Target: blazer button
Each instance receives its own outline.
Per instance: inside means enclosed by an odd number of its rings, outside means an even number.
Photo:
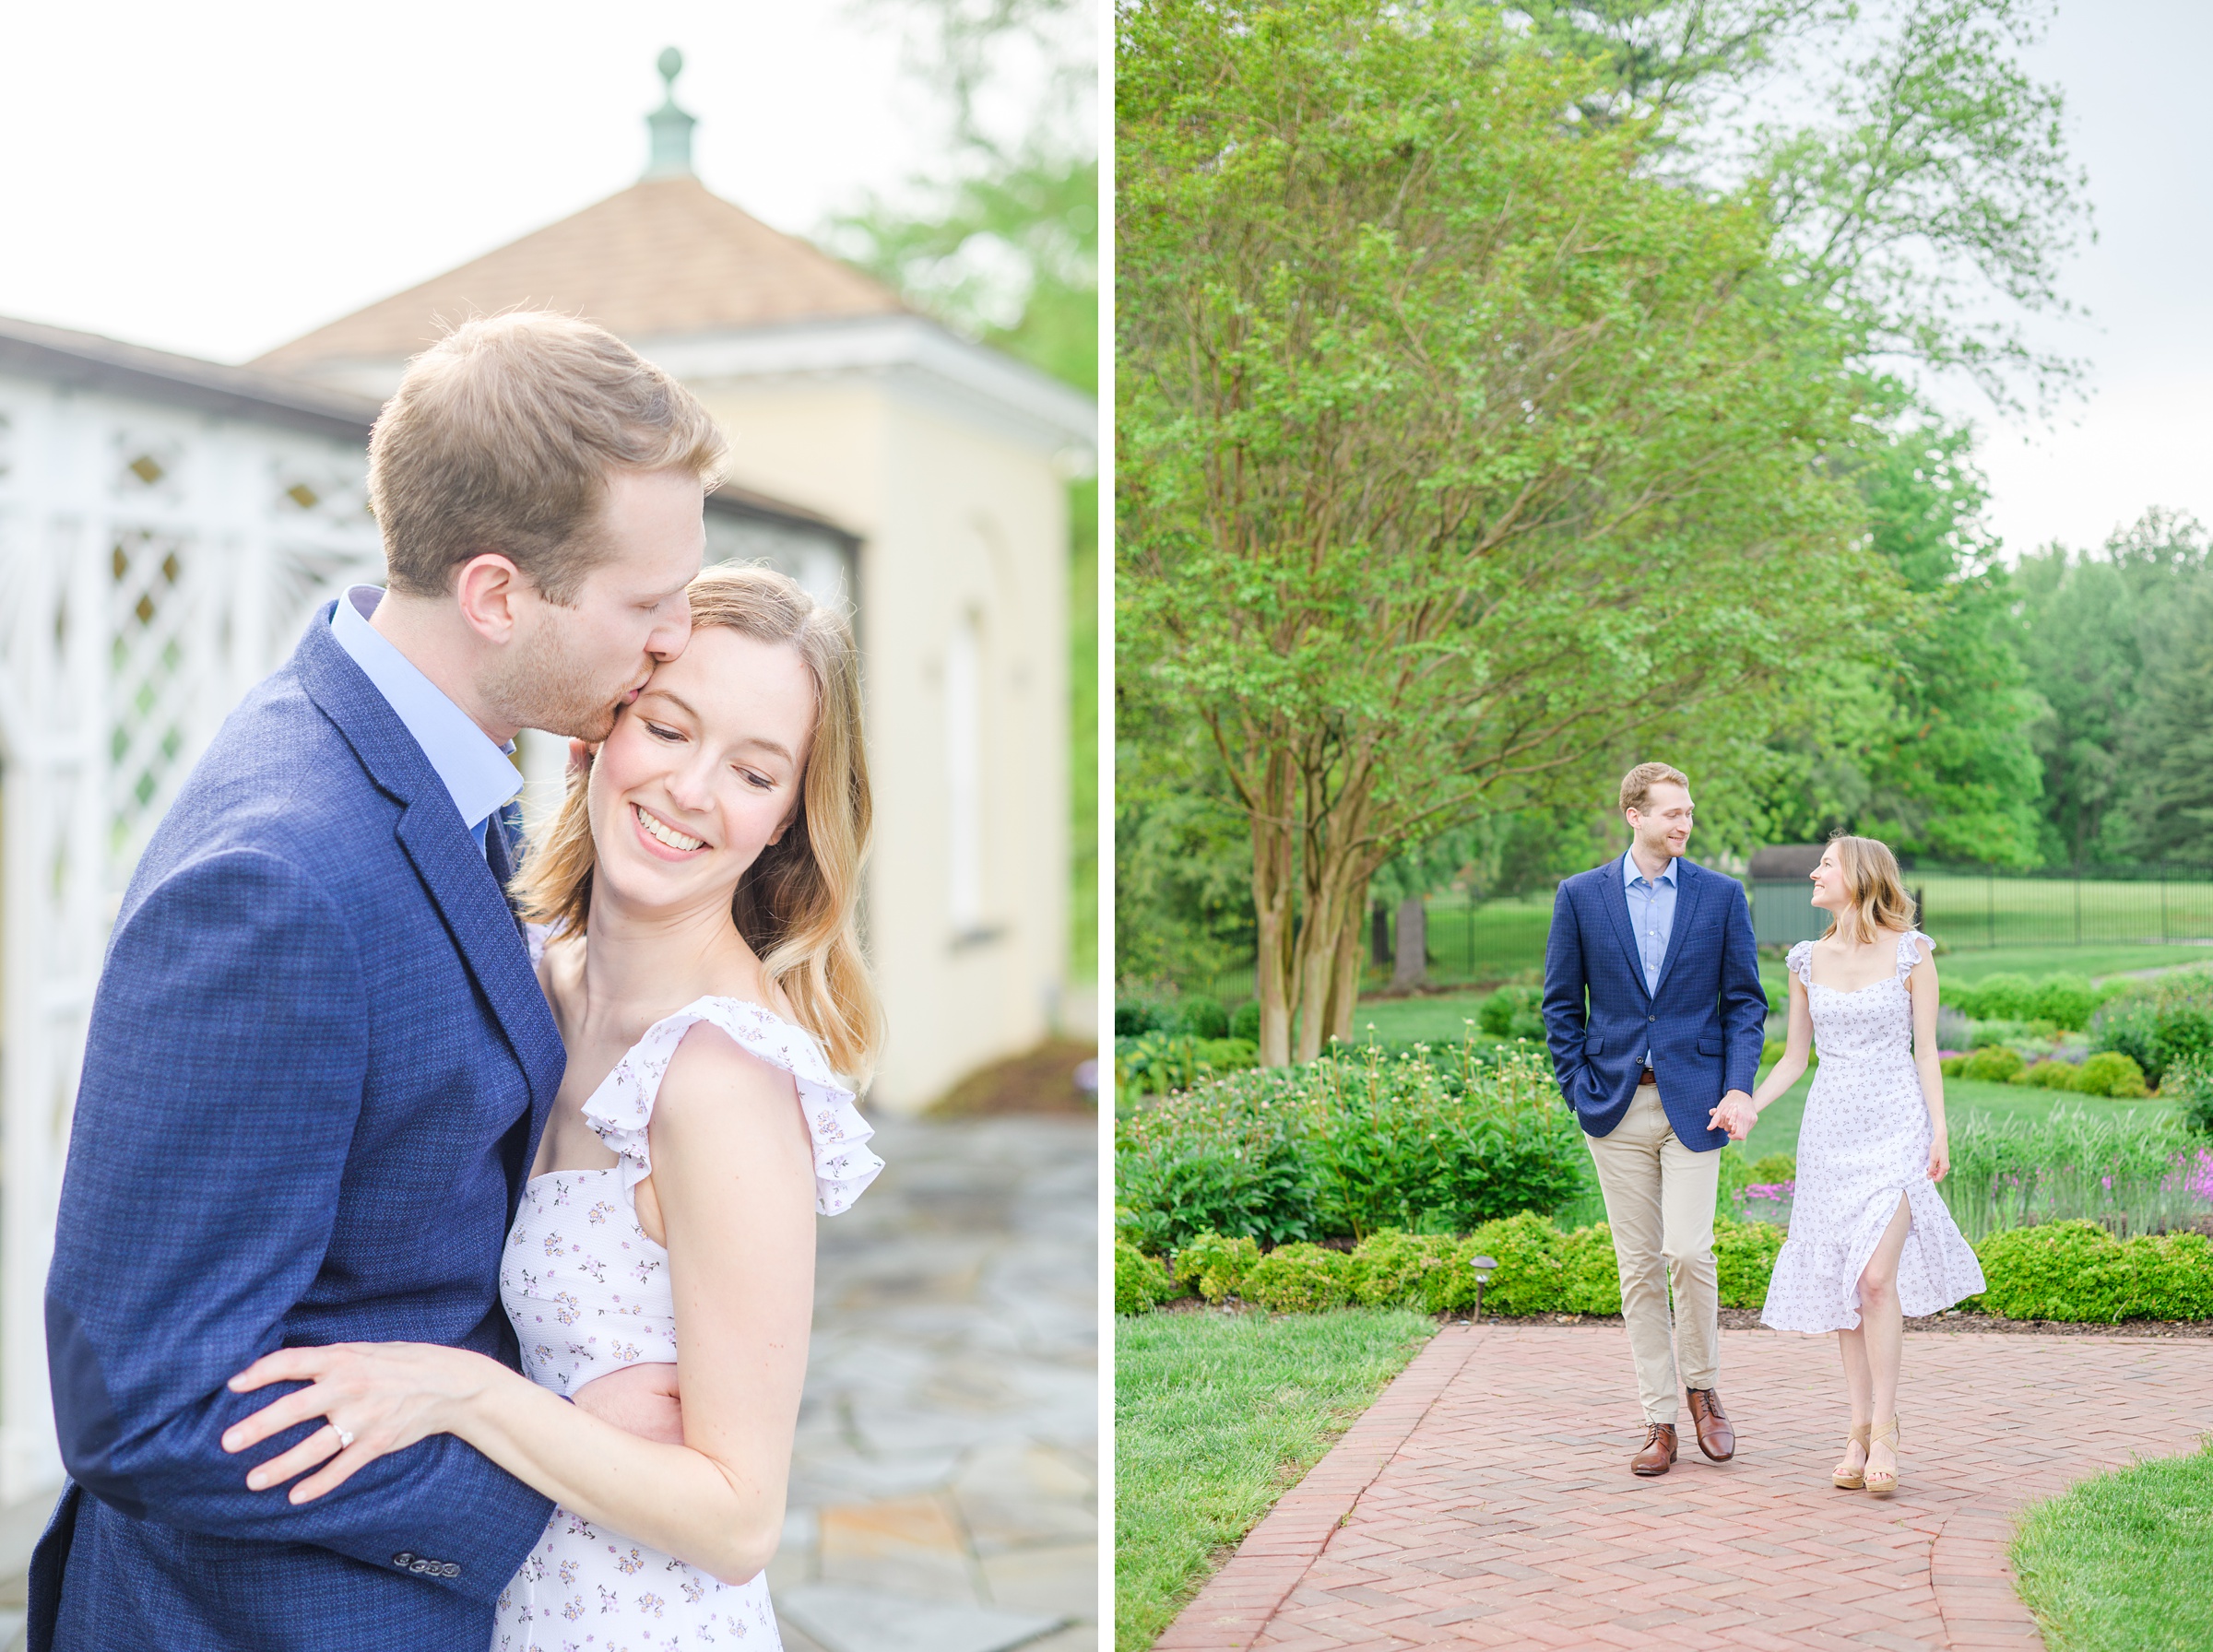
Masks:
[[[1656,1023],[1656,1015],[1648,1015],[1648,1022]]]
[[[395,1566],[403,1569],[407,1569],[417,1557],[410,1552],[401,1551],[393,1556],[393,1563]]]
[[[461,1568],[457,1563],[444,1563],[441,1568],[441,1575],[448,1578],[456,1578],[461,1574]]]

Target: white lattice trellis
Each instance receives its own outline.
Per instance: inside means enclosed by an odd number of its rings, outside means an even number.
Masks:
[[[86,1020],[112,914],[148,837],[230,706],[288,653],[313,608],[348,582],[381,578],[381,555],[362,499],[362,447],[346,438],[30,377],[0,376],[0,1501],[13,1502],[57,1480],[43,1351],[41,1291]]]

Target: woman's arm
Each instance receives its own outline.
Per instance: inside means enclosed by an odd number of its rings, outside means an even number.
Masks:
[[[1790,975],[1785,1049],[1765,1079],[1751,1097],[1752,1122],[1746,1123],[1744,1134],[1747,1136],[1759,1113],[1791,1089],[1805,1072],[1813,1041],[1808,996],[1804,984],[1794,973]]]
[[[1932,951],[1923,953],[1908,976],[1911,1002],[1914,1060],[1932,1126],[1932,1141],[1928,1174],[1932,1182],[1941,1181],[1948,1171],[1948,1138],[1935,1027],[1939,1002],[1939,984]]]
[[[642,1221],[664,1223],[676,1314],[684,1444],[664,1445],[614,1429],[491,1360],[445,1348],[393,1344],[280,1351],[232,1379],[238,1388],[306,1376],[314,1385],[281,1398],[225,1435],[226,1449],[240,1450],[302,1418],[324,1414],[354,1436],[342,1449],[328,1429],[251,1474],[249,1484],[274,1485],[331,1458],[290,1493],[295,1504],[321,1495],[367,1462],[432,1433],[454,1433],[513,1474],[585,1518],[695,1564],[727,1582],[744,1581],[766,1565],[779,1539],[812,1308],[814,1187],[811,1145],[788,1075],[756,1060],[710,1027],[682,1043],[662,1083],[649,1132],[655,1174],[638,1188]]]

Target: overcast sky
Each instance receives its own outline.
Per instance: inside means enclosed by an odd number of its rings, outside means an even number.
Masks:
[[[655,58],[671,43],[687,55],[678,100],[699,118],[694,160],[707,185],[779,228],[805,234],[870,186],[889,190],[937,163],[941,123],[929,99],[902,77],[896,30],[858,20],[846,0],[377,0],[373,3],[104,0],[96,5],[0,0],[0,312],[218,360],[240,360],[571,213],[636,181],[647,153],[644,115],[660,100]]]
[[[869,187],[890,189],[939,163],[937,111],[900,73],[900,42],[885,22],[859,22],[848,0],[633,0],[621,6],[564,0],[379,0],[375,6],[106,0],[99,6],[0,0],[0,311],[220,360],[241,360],[580,208],[633,182],[645,157],[645,114],[659,99],[654,59],[670,42],[688,54],[679,97],[701,119],[694,153],[707,185],[779,227],[805,234]],[[2213,59],[2213,6],[2197,0],[2067,0],[2031,67],[2066,88],[2074,149],[2089,169],[2101,238],[2066,273],[2090,323],[2037,330],[2040,343],[2089,358],[2089,399],[2048,422],[2002,419],[1970,395],[1948,398],[1979,424],[1994,523],[2013,553],[2055,538],[2089,547],[2156,503],[2213,514],[2213,144],[2205,134],[2200,65]]]
[[[2029,64],[2039,77],[2057,80],[2067,94],[2072,150],[2088,168],[2100,239],[2066,272],[2068,294],[2091,313],[2088,324],[2040,327],[2038,342],[2089,359],[2089,398],[2049,422],[2002,419],[1963,396],[1956,406],[1974,414],[1993,493],[1992,520],[2013,555],[2056,538],[2076,548],[2092,547],[2155,504],[2187,510],[2213,526],[2213,146],[2205,119],[2204,66],[2213,50],[2213,7],[2198,0],[2062,0],[2057,23]]]

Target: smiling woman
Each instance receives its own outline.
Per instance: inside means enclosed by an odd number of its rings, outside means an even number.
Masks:
[[[694,635],[684,655],[661,667],[586,766],[528,858],[515,888],[527,915],[573,935],[683,903],[728,878],[720,862],[743,865],[728,910],[758,960],[765,998],[819,1033],[834,1068],[865,1080],[880,1018],[853,923],[870,808],[851,631],[786,576],[759,565],[711,568],[689,588]],[[631,813],[628,828],[609,829],[614,810]]]
[[[236,1454],[319,1421],[277,1457],[241,1462],[246,1485],[301,1505],[325,1498],[371,1464],[437,1434],[454,1434],[557,1504],[537,1545],[497,1598],[493,1647],[511,1652],[537,1644],[532,1622],[608,1613],[669,1647],[776,1638],[763,1572],[781,1534],[811,1310],[815,1217],[843,1212],[881,1170],[846,1078],[866,1075],[877,1040],[877,999],[860,960],[853,916],[870,814],[853,638],[845,621],[783,574],[760,566],[722,566],[691,583],[689,646],[660,664],[596,749],[580,745],[566,799],[515,887],[537,928],[538,974],[567,1056],[499,1271],[503,1304],[519,1339],[523,1372],[464,1349],[401,1341],[282,1348],[231,1379],[238,1393],[306,1380],[228,1431],[222,1446]],[[453,1567],[407,1552],[394,1564]]]

